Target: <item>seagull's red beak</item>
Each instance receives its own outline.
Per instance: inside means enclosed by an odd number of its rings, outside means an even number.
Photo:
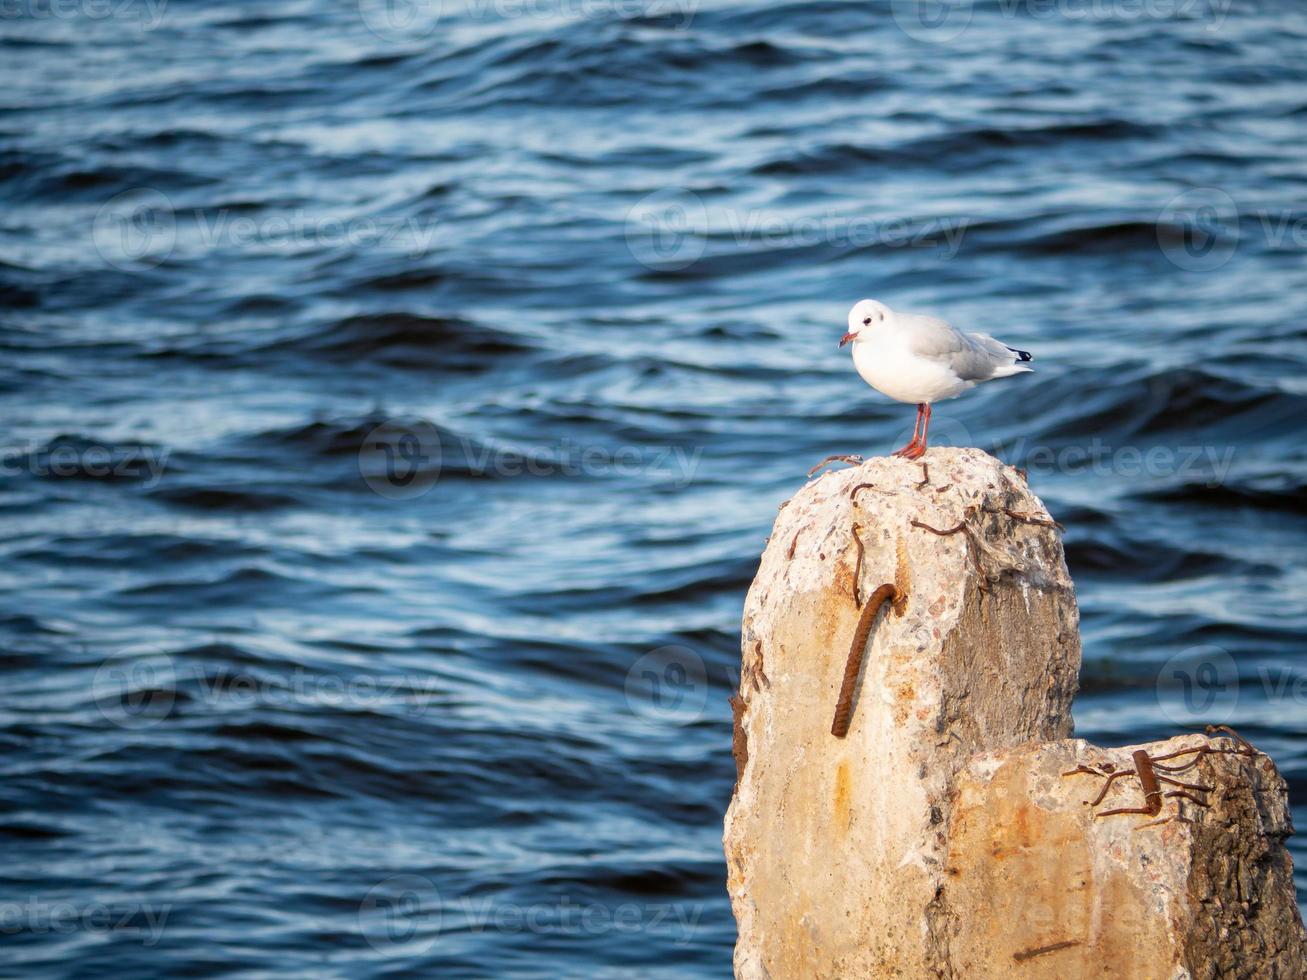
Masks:
[[[845,333],[840,341],[838,346],[841,348],[856,338],[856,334],[852,332]]]

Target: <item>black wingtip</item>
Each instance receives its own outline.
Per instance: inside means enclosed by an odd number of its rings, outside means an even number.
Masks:
[[[1032,354],[1026,351],[1020,350],[1013,348],[1007,348],[1016,354],[1019,362],[1028,362],[1034,359]]]

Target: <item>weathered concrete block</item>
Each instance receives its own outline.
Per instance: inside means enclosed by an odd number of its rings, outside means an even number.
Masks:
[[[1211,755],[1200,762],[1220,784],[1196,821],[1129,831],[1144,815],[1097,818],[1083,802],[1097,776],[1060,774],[1092,756],[1124,766],[1130,751],[1103,752],[1067,739],[1080,659],[1077,611],[1057,529],[1019,473],[976,449],[934,449],[922,464],[883,458],[814,479],[782,508],[745,604],[740,691],[734,700],[738,785],[725,820],[728,885],[739,930],[734,969],[740,978],[985,977],[1019,971],[1033,976],[1200,977],[1260,975],[1221,971],[1228,961],[1301,964],[1301,935],[1282,838],[1288,826],[1281,782],[1259,759]],[[867,599],[883,584],[899,599],[866,621],[865,655],[846,738],[831,734],[837,696]],[[1128,779],[1117,778],[1110,793],[1126,795]],[[1252,916],[1241,903],[1264,904],[1269,911]],[[1153,944],[1129,960],[1135,942]]]
[[[1066,740],[977,755],[960,776],[950,821],[946,881],[940,902],[945,912],[950,964],[958,977],[989,977],[1009,974],[1045,980],[1092,977],[1150,980],[1237,978],[1301,978],[1307,975],[1307,955],[1285,840],[1292,834],[1286,786],[1267,756],[1236,754],[1233,739],[1190,735],[1144,746],[1101,750],[1081,740]],[[1131,757],[1140,749],[1158,759],[1158,814],[1104,814],[1113,809],[1144,809],[1147,802]],[[1113,781],[1099,805],[1091,805],[1107,782],[1082,768],[1128,774]],[[1187,766],[1183,772],[1164,772],[1161,765]]]

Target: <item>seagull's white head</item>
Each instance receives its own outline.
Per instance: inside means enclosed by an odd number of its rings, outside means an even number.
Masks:
[[[854,305],[848,315],[848,331],[842,338],[839,344],[840,348],[849,342],[868,338],[874,330],[888,319],[891,314],[890,309],[882,303],[865,298]]]

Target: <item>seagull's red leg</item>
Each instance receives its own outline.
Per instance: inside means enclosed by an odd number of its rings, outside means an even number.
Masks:
[[[911,459],[921,455],[918,451],[920,435],[923,419],[923,410],[928,409],[924,403],[917,406],[917,416],[913,436],[909,444],[895,451],[892,455]]]
[[[895,456],[913,460],[920,458],[925,453],[927,446],[927,436],[932,407],[927,403],[920,403],[918,407],[918,426],[912,441],[906,446],[894,453]]]

